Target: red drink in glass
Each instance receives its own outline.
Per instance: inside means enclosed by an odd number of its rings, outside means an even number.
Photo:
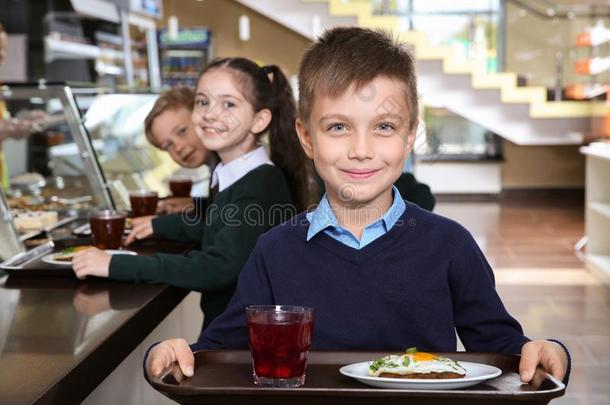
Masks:
[[[250,306],[246,308],[248,323],[250,348],[252,356],[254,381],[256,385],[278,387],[298,387],[304,383],[308,351],[311,345],[313,326],[313,308],[286,306],[272,306]]]
[[[191,190],[193,182],[191,178],[187,176],[172,176],[169,180],[169,187],[171,192],[174,197],[190,197]]]
[[[123,212],[108,210],[102,210],[89,213],[89,219],[91,231],[96,247],[103,250],[106,249],[119,249],[121,245],[127,214]]]
[[[129,193],[131,208],[134,217],[138,217],[150,215],[155,215],[157,207],[158,201],[158,193],[154,191],[138,190],[140,191],[133,191]]]

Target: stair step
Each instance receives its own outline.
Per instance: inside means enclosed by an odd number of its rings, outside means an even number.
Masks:
[[[476,67],[476,63],[473,61],[458,61],[452,58],[450,58],[454,60],[447,61],[449,58],[445,58],[443,64],[443,72],[449,74],[472,74]]]
[[[501,98],[502,102],[509,103],[542,103],[546,102],[547,95],[547,91],[544,87],[540,86],[529,86],[527,87],[521,87],[503,88],[501,94]]]
[[[422,60],[443,60],[446,54],[446,52],[441,48],[428,48],[419,46],[415,45],[415,58]]]
[[[370,1],[358,1],[354,0],[346,2],[340,1],[332,1],[332,0],[328,2],[329,4],[329,13],[336,16],[356,16],[361,17],[372,16],[372,6]],[[360,26],[362,23],[360,20]]]
[[[606,102],[589,102],[567,101],[562,101],[560,102],[553,102],[531,103],[530,106],[530,116],[533,118],[555,118],[559,117],[572,118],[601,117],[605,116],[607,112]]]
[[[507,88],[512,88],[516,87],[517,81],[517,77],[515,73],[509,72],[492,72],[494,73],[481,72],[477,73],[475,72],[472,76],[472,84],[474,88],[479,89],[493,89],[498,88],[502,89]]]

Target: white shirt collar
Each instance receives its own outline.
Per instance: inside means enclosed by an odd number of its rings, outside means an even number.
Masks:
[[[273,165],[264,146],[261,146],[256,149],[249,152],[241,156],[225,165],[222,162],[217,165],[213,172],[211,182],[211,187],[215,187],[218,183],[218,190],[221,192],[229,187],[243,177],[252,170],[264,164],[268,164]]]

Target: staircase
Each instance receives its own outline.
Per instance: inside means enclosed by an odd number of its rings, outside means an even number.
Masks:
[[[313,41],[325,29],[340,25],[357,25],[358,22],[356,16],[347,15],[345,16],[336,16],[329,13],[329,5],[325,2],[313,2],[298,0],[238,0],[236,1],[288,28]]]
[[[547,101],[545,87],[517,87],[517,75],[509,72],[487,73],[482,67],[482,62],[461,60],[450,47],[431,45],[420,31],[399,32],[400,39],[413,47],[417,61],[418,91],[424,103],[445,108],[476,123],[518,145],[559,145],[582,144],[584,135],[591,133],[594,120],[603,120],[608,109],[604,102]],[[396,32],[400,25],[397,16],[373,16],[370,0],[236,0],[243,4],[312,40],[323,30],[338,25],[357,25],[362,27],[387,29]]]

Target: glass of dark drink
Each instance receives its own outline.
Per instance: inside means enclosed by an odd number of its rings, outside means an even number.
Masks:
[[[116,250],[120,248],[124,231],[127,214],[124,212],[109,210],[102,210],[98,211],[94,211],[89,214],[89,220],[91,231],[96,247],[103,250],[108,249]]]
[[[157,207],[158,201],[158,193],[154,191],[140,190],[136,191],[131,191],[129,194],[130,201],[133,217],[138,217],[150,215],[155,215]]]
[[[169,187],[171,192],[174,197],[190,197],[191,190],[193,182],[191,177],[187,176],[172,176],[169,180]]]
[[[255,305],[246,307],[250,346],[252,359],[254,383],[259,386],[272,387],[298,387],[304,384],[307,357],[311,344],[314,319],[313,308],[294,306],[270,305]]]

